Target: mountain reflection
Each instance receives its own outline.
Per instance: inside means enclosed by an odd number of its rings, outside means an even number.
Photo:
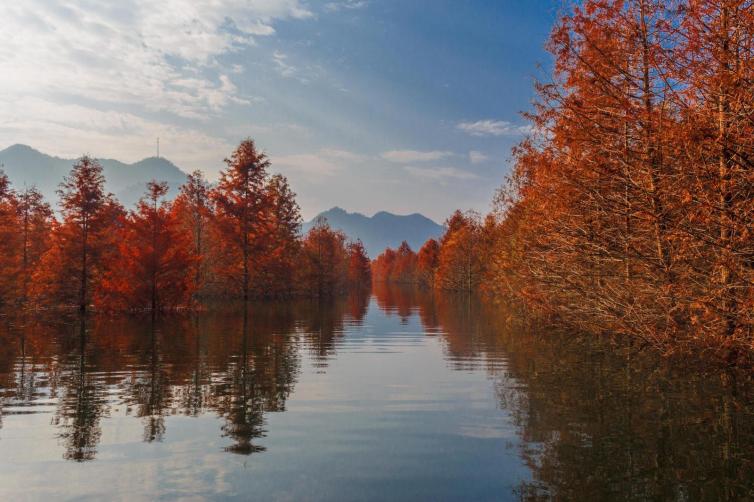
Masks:
[[[422,333],[397,333],[440,345],[446,365],[454,372],[483,372],[495,394],[501,423],[511,423],[519,439],[512,453],[531,475],[516,485],[514,495],[521,499],[636,499],[735,500],[754,496],[754,402],[748,377],[729,373],[710,373],[662,361],[641,351],[567,333],[550,332],[500,306],[466,296],[437,295],[420,290],[376,285],[373,292],[327,302],[305,301],[251,304],[247,310],[230,306],[213,306],[203,313],[161,318],[85,318],[5,317],[0,328],[0,441],[7,416],[48,414],[64,459],[80,462],[95,460],[103,437],[103,425],[109,420],[125,420],[141,428],[141,442],[158,444],[170,436],[171,416],[217,417],[215,438],[222,438],[221,451],[247,456],[271,448],[264,438],[274,432],[269,415],[284,412],[300,380],[326,375],[335,358],[358,345],[383,337],[383,344],[392,341],[381,323],[385,319],[421,326]]]

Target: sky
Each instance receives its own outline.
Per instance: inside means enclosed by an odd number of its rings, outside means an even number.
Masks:
[[[307,219],[333,206],[370,215],[382,209],[403,215],[418,212],[441,222],[456,208],[488,211],[493,194],[510,170],[510,149],[530,131],[520,112],[530,109],[535,79],[545,79],[550,59],[543,47],[561,4],[558,0],[154,0],[25,0],[21,2],[0,2],[0,149],[22,142],[51,155],[73,158],[85,154],[131,162],[154,155],[160,137],[160,154],[186,171],[202,169],[210,180],[216,180],[225,159],[242,138],[252,137],[272,161],[272,170],[287,175]]]

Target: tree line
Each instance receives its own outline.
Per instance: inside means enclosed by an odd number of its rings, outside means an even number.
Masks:
[[[749,356],[754,343],[754,4],[751,0],[584,0],[563,15],[554,28],[547,46],[554,60],[551,78],[537,84],[534,110],[527,115],[535,131],[514,149],[514,171],[496,196],[491,213],[484,222],[472,217],[462,232],[450,226],[461,220],[454,214],[433,267],[416,264],[416,280],[449,289],[479,289],[498,297],[517,298],[526,305],[587,331],[621,333],[670,352],[698,346],[733,364]],[[403,281],[405,268],[391,269],[388,263],[413,263],[403,251],[377,258],[374,269],[383,279],[388,269]]]
[[[360,241],[353,242],[321,220],[304,237],[300,236],[301,218],[295,196],[284,176],[269,173],[270,161],[248,138],[230,156],[216,186],[211,186],[200,171],[190,174],[175,200],[167,200],[168,184],[154,180],[148,183],[146,191],[134,210],[127,210],[106,190],[102,167],[96,160],[86,156],[79,159],[59,186],[59,216],[34,186],[16,192],[0,169],[0,306],[75,307],[83,312],[92,307],[105,311],[149,310],[160,311],[195,307],[206,298],[231,298],[245,300],[262,297],[329,296],[371,284],[369,259]]]
[[[479,289],[486,262],[494,251],[494,241],[496,222],[491,215],[482,220],[478,213],[472,211],[462,212],[458,209],[445,223],[445,232],[441,238],[427,240],[418,252],[414,252],[405,240],[397,249],[388,248],[372,262],[372,273],[375,281],[403,284],[411,284],[451,291],[470,291]]]

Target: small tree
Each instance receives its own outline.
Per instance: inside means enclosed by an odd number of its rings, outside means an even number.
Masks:
[[[365,248],[361,240],[356,240],[348,243],[347,247],[348,261],[348,282],[350,287],[357,289],[367,287],[371,284],[371,264]]]
[[[419,251],[417,259],[417,263],[419,282],[424,285],[430,286],[434,285],[435,279],[435,275],[439,262],[440,244],[434,239],[428,239]]]

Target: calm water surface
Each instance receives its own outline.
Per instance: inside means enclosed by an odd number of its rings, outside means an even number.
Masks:
[[[754,497],[754,408],[751,383],[733,375],[705,374],[667,364],[641,352],[618,350],[592,339],[546,333],[475,300],[380,287],[371,296],[361,295],[326,303],[299,302],[252,305],[247,318],[232,309],[219,309],[193,317],[163,319],[153,324],[149,319],[0,319],[0,500],[106,499],[405,500],[624,500],[736,500]]]

